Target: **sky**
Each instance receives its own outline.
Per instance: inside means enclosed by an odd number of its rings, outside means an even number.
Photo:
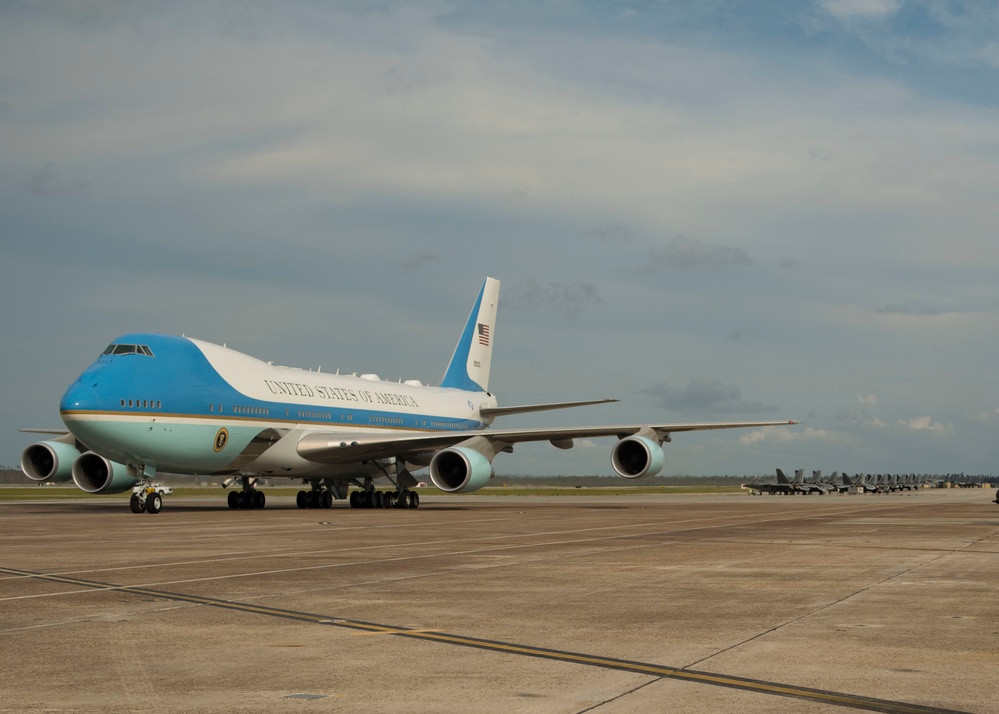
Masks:
[[[999,462],[999,39],[998,3],[916,0],[390,2],[156,2],[0,0],[0,390],[0,464],[14,466],[33,437],[18,428],[59,428],[58,402],[64,390],[117,335],[139,331],[187,334],[281,364],[438,382],[485,275],[502,280],[490,387],[504,405],[614,397],[616,404],[505,419],[498,427],[795,419],[801,426],[677,435],[666,447],[665,475],[761,474],[796,468],[854,472],[995,473]],[[564,450],[525,444],[494,462],[502,474],[611,474],[607,439]]]

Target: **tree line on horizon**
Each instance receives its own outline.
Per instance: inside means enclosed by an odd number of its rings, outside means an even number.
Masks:
[[[632,481],[611,475],[575,476],[536,476],[521,474],[497,476],[487,485],[493,487],[500,487],[504,485],[524,487],[560,487],[565,488],[624,487],[631,485],[646,487],[664,486],[739,486],[748,479],[758,477],[734,476],[659,476]],[[0,484],[33,486],[38,484],[26,477],[19,468],[0,467]],[[215,480],[204,477],[174,476],[163,474],[161,480],[172,485],[187,485],[191,486],[204,485]],[[261,479],[271,486],[294,485],[296,480],[276,479]]]

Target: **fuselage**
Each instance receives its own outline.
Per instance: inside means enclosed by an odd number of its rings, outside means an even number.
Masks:
[[[347,476],[369,471],[371,466],[339,467],[317,464],[299,457],[295,448],[302,436],[315,432],[342,433],[348,441],[350,435],[475,431],[489,426],[478,410],[497,405],[491,393],[426,386],[414,381],[387,382],[372,375],[342,375],[273,365],[225,347],[185,337],[142,333],[121,336],[68,388],[60,403],[61,418],[74,436],[88,448],[113,461],[170,473],[193,474],[251,473],[287,476]]]

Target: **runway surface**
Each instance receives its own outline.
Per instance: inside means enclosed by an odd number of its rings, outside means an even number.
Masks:
[[[996,711],[999,694],[999,509],[990,490],[960,489],[857,496],[771,497],[728,496],[426,497],[419,510],[298,510],[290,499],[270,499],[264,511],[230,511],[221,499],[168,498],[163,513],[132,515],[124,498],[0,503],[0,711],[275,711],[679,712]]]

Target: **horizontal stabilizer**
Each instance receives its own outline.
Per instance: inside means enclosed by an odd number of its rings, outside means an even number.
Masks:
[[[18,432],[29,433],[33,433],[55,435],[70,435],[69,431],[65,429],[60,430],[48,429],[22,428]]]
[[[500,416],[552,410],[599,404],[618,402],[618,399],[606,398],[595,400],[554,403],[505,407],[484,408],[480,409],[480,416],[484,419],[489,419]]]

